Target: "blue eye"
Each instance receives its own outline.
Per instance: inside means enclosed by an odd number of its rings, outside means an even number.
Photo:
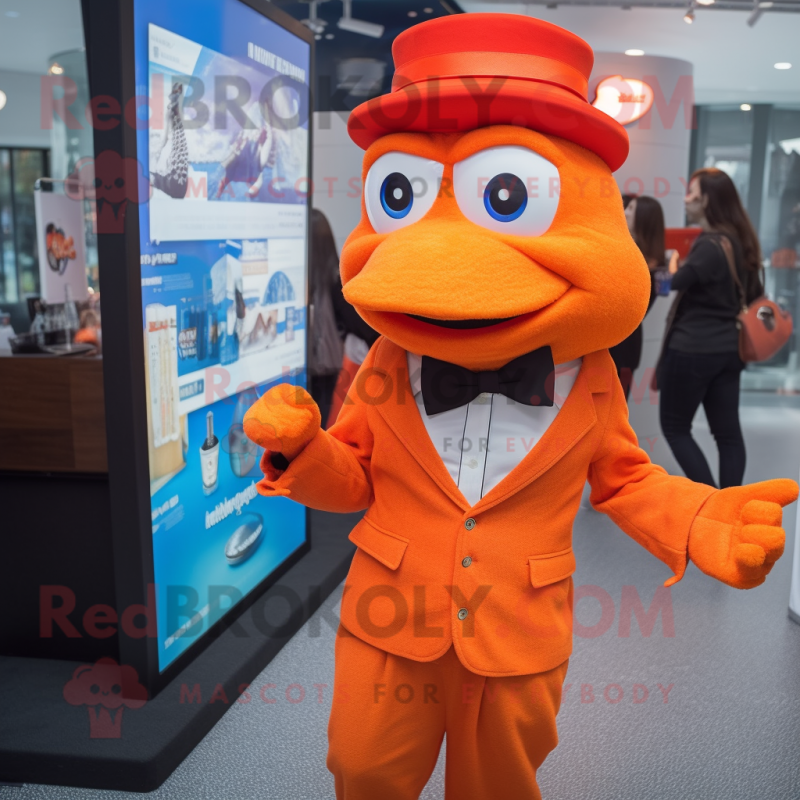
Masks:
[[[422,220],[431,209],[436,199],[441,184],[444,166],[439,162],[398,151],[391,151],[379,157],[367,171],[364,188],[364,202],[369,221],[376,233],[389,233],[414,224]]]
[[[381,185],[380,200],[383,210],[394,219],[401,219],[408,215],[413,205],[413,192],[411,184],[408,178],[400,172],[393,172],[386,177]]]
[[[485,209],[492,218],[501,222],[510,222],[520,217],[527,206],[527,192],[522,180],[517,176],[511,173],[501,173],[492,178],[488,183],[485,189],[483,198]]]
[[[541,236],[547,232],[554,220],[558,208],[560,180],[558,168],[535,151],[524,147],[510,145],[486,148],[453,165],[453,189],[459,208],[466,219],[481,227],[504,235],[525,236]]]

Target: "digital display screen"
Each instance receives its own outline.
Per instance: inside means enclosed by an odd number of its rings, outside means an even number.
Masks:
[[[283,498],[264,498],[256,493],[262,450],[243,435],[242,416],[264,391],[279,382],[306,384],[307,277],[310,45],[238,0],[135,0],[135,70],[140,190],[147,187],[149,199],[139,205],[142,320],[159,670],[168,666],[307,541],[305,508]]]

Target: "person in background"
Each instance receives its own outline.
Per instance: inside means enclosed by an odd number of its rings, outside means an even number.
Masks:
[[[654,270],[665,264],[665,231],[663,211],[659,202],[653,198],[645,196],[622,195],[622,199],[629,231],[642,253],[650,271],[651,289],[647,312],[652,307],[656,294]],[[629,395],[633,374],[640,364],[643,341],[642,324],[628,337],[609,351],[616,366],[620,381],[627,399]]]
[[[327,420],[327,428],[335,422],[343,402],[358,369],[365,359],[370,349],[380,335],[367,324],[344,297],[342,283],[340,278],[334,292],[333,299],[337,322],[344,335],[344,355],[329,414]],[[327,418],[323,415],[322,420]]]
[[[757,237],[730,177],[717,168],[703,168],[692,174],[685,199],[687,223],[702,228],[685,261],[672,278],[672,288],[678,291],[671,323],[666,333],[658,379],[661,391],[660,418],[662,432],[686,476],[694,481],[715,485],[708,463],[691,433],[693,419],[701,402],[719,451],[719,488],[742,485],[746,455],[739,419],[740,375],[744,365],[739,356],[737,318],[741,305],[721,241],[726,236],[732,246],[735,264],[748,304],[763,294],[761,251]]]
[[[342,363],[343,351],[342,338],[337,323],[334,301],[338,283],[339,261],[333,234],[328,220],[321,211],[312,208],[311,225],[311,253],[309,275],[309,291],[310,301],[308,330],[311,338],[309,345],[309,357],[310,393],[319,406],[323,421],[330,411],[332,397]]]

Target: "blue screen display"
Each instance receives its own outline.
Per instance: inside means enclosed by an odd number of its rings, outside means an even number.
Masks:
[[[305,509],[283,498],[263,498],[256,490],[263,451],[243,435],[242,416],[264,391],[280,382],[306,384],[308,132],[310,63],[309,44],[237,0],[134,0],[135,64],[143,339],[148,417],[148,445],[159,667],[162,671],[307,541]]]

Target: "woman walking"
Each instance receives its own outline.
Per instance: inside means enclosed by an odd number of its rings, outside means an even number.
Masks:
[[[667,332],[658,378],[661,390],[660,417],[662,431],[684,473],[694,481],[715,485],[708,463],[691,433],[693,417],[702,402],[719,453],[719,488],[741,485],[745,468],[745,448],[739,421],[739,397],[740,375],[744,365],[739,356],[737,316],[742,306],[723,245],[725,239],[729,240],[734,256],[735,268],[749,304],[763,293],[761,253],[757,237],[730,177],[719,169],[706,168],[696,171],[691,177],[685,199],[687,222],[702,229],[687,258],[672,279],[672,288],[679,292],[672,323]]]

